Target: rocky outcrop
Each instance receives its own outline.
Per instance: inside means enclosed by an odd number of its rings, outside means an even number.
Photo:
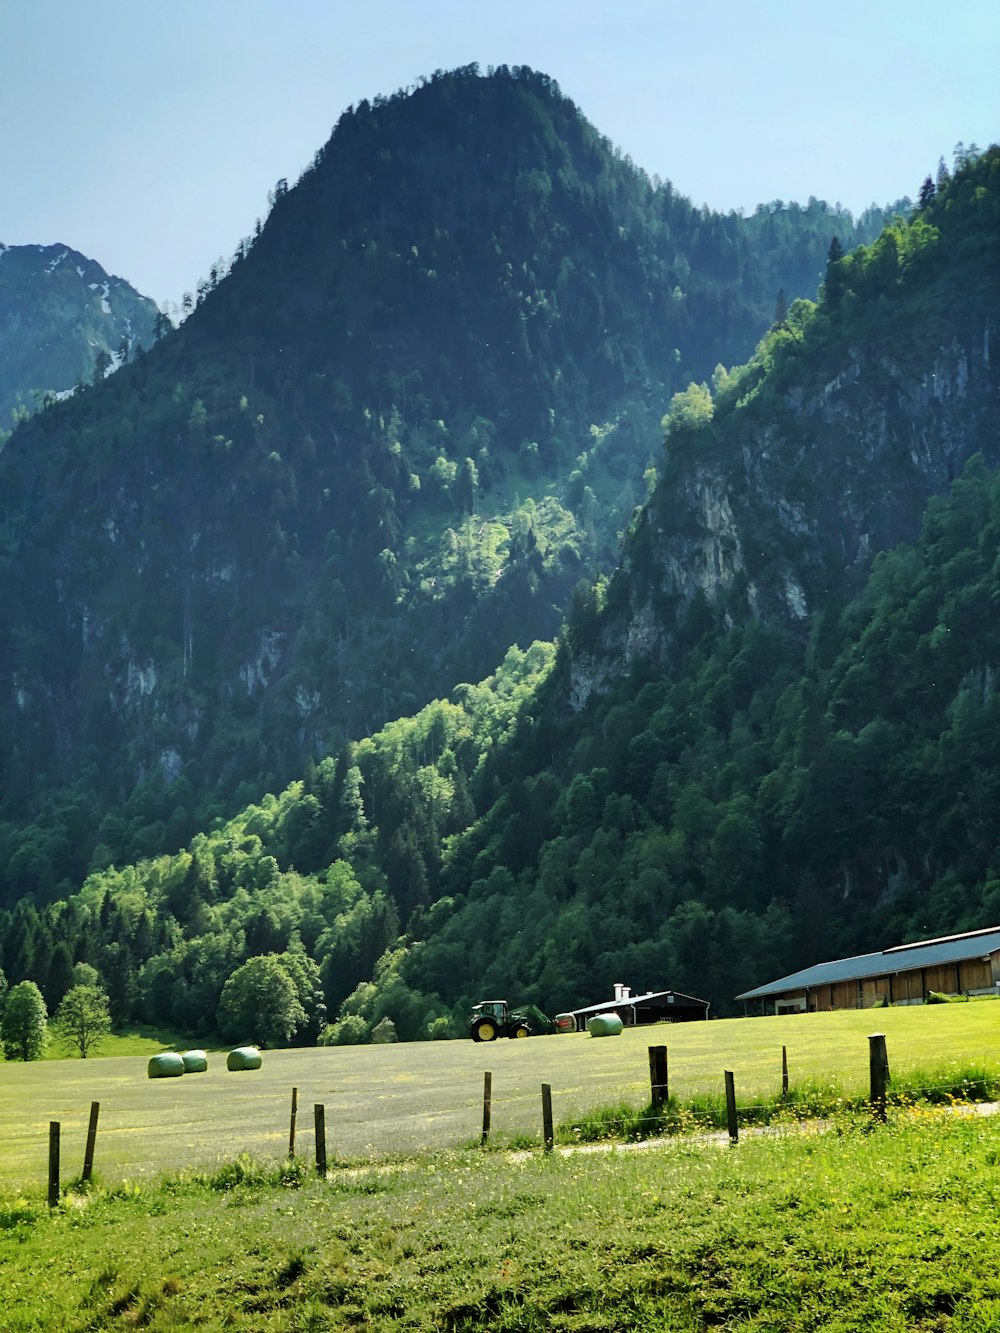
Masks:
[[[890,309],[865,340],[828,341],[820,356],[807,346],[808,375],[780,394],[760,391],[720,412],[685,454],[668,459],[667,473],[630,536],[622,573],[628,592],[601,621],[597,650],[576,654],[570,668],[569,704],[577,710],[641,658],[669,666],[678,652],[685,614],[698,597],[722,616],[776,616],[793,625],[802,622],[834,590],[849,594],[865,575],[876,553],[916,537],[928,499],[945,491],[973,454],[981,453],[990,465],[1000,465],[1000,366],[994,354],[1000,316],[996,281],[955,290],[946,317],[929,301],[923,318],[904,323],[905,310]]]

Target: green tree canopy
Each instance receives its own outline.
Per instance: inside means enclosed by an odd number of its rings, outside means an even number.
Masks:
[[[48,1023],[45,1002],[37,985],[31,981],[22,981],[9,990],[0,1021],[0,1038],[9,1057],[26,1061],[41,1058],[46,1048]]]
[[[296,985],[285,966],[273,955],[253,957],[230,975],[223,988],[218,1011],[218,1022],[226,1036],[235,1040],[253,1040],[260,1045],[277,1046],[287,1043],[298,1028],[306,1022],[306,1014],[299,1000]]]
[[[106,993],[96,985],[76,984],[68,991],[61,1001],[53,1021],[53,1028],[85,1058],[96,1049],[103,1037],[110,1031],[111,1021]]]

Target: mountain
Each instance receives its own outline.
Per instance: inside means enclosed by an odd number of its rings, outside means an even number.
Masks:
[[[152,345],[156,306],[120,278],[108,275],[99,264],[62,244],[7,246],[0,244],[0,429],[15,418],[35,411],[46,399],[66,393],[119,365],[141,347]]]
[[[666,459],[656,490],[632,525],[620,570],[576,601],[555,673],[526,711],[520,739],[496,766],[497,798],[448,853],[439,883],[453,910],[412,954],[403,975],[419,993],[468,994],[516,979],[552,1004],[606,991],[612,976],[704,994],[724,1010],[741,988],[810,962],[912,938],[994,924],[1000,911],[1000,868],[991,831],[1000,813],[995,693],[1000,379],[996,342],[1000,318],[1000,149],[959,161],[955,175],[908,223],[893,223],[872,246],[830,261],[820,304],[793,303],[785,327],[772,328],[747,366],[720,383],[716,396],[696,385],[677,396],[666,424]]]
[[[823,206],[766,205],[748,218],[700,210],[623,159],[544,75],[505,67],[484,78],[474,68],[436,76],[415,90],[348,109],[296,187],[278,181],[271,214],[238,249],[228,273],[214,268],[187,320],[114,375],[22,424],[0,455],[5,510],[0,546],[6,597],[0,656],[0,748],[5,765],[0,852],[4,893],[51,895],[83,878],[96,843],[115,862],[182,844],[195,830],[300,772],[304,755],[319,757],[495,667],[511,643],[555,636],[575,586],[614,566],[621,533],[655,477],[662,416],[676,390],[745,355],[773,319],[779,296],[818,284],[832,235],[848,247],[878,224]]]
[[[999,464],[997,334],[997,153],[962,162],[957,177],[910,220],[891,223],[874,244],[828,264],[823,303],[796,302],[781,326],[773,327],[747,365],[717,383],[717,393],[694,384],[675,398],[666,425],[666,459],[659,485],[630,533],[622,568],[607,591],[608,611],[588,628],[594,642],[574,653],[572,697],[580,702],[639,656],[666,665],[684,651],[686,620],[702,616],[804,623],[832,599],[856,592],[876,552],[916,538],[928,500],[944,491],[977,452],[992,466]]]
[[[654,493],[632,523],[619,570],[578,593],[560,644],[512,650],[491,676],[304,767],[301,779],[203,831],[181,852],[94,871],[78,893],[41,910],[27,897],[0,917],[3,966],[11,981],[33,976],[55,1004],[80,958],[97,967],[118,1016],[212,1028],[228,978],[261,955],[296,988],[303,1016],[289,1040],[364,1041],[387,1018],[404,1039],[458,1033],[467,1003],[490,993],[538,1003],[551,1012],[606,997],[612,980],[697,993],[725,1013],[739,990],[818,959],[997,923],[1000,904],[999,622],[1000,582],[1000,372],[994,350],[1000,311],[1000,149],[966,159],[915,216],[848,258],[831,257],[819,303],[794,303],[744,368],[678,393],[666,425],[667,454]],[[18,850],[24,864],[46,852],[42,829]]]

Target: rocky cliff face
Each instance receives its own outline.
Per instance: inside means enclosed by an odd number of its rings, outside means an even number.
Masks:
[[[685,621],[699,601],[717,618],[774,615],[793,625],[803,621],[831,595],[855,591],[876,553],[916,537],[927,500],[944,491],[974,453],[1000,466],[1000,358],[996,353],[1000,313],[1000,282],[994,231],[986,226],[975,244],[953,251],[941,226],[933,270],[901,277],[861,310],[799,307],[792,327],[769,335],[737,384],[719,395],[713,417],[696,425],[668,421],[665,475],[630,535],[624,563],[594,645],[574,655],[569,700],[577,708],[640,657],[668,665],[685,648]],[[979,170],[995,192],[998,176],[995,149]]]

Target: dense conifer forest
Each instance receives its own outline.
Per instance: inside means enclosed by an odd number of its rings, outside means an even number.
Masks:
[[[5,670],[15,692],[6,708],[1,964],[8,983],[34,979],[52,1011],[84,962],[97,969],[115,1017],[247,1036],[249,995],[273,996],[261,1036],[271,1041],[368,1041],[376,1027],[407,1039],[457,1035],[466,1005],[489,991],[554,1010],[605,997],[612,981],[701,994],[725,1013],[740,989],[819,958],[1000,921],[993,634],[1000,533],[997,340],[1000,152],[971,150],[867,245],[825,206],[765,208],[749,218],[707,216],[618,156],[542,75],[462,72],[345,116],[303,182],[279,193],[266,224],[184,323],[137,365],[20,429],[0,457],[14,500],[5,530],[8,572],[37,560],[63,608],[58,625],[34,613],[42,581],[19,591]],[[426,180],[443,124],[462,123],[475,190],[457,173],[433,203]],[[70,717],[89,674],[115,709]],[[89,537],[70,515],[65,468],[88,499]],[[241,677],[241,635],[259,636],[253,675]],[[367,164],[351,188],[331,164]],[[815,303],[804,281],[811,263],[823,281]],[[524,135],[496,135],[516,114]]]

